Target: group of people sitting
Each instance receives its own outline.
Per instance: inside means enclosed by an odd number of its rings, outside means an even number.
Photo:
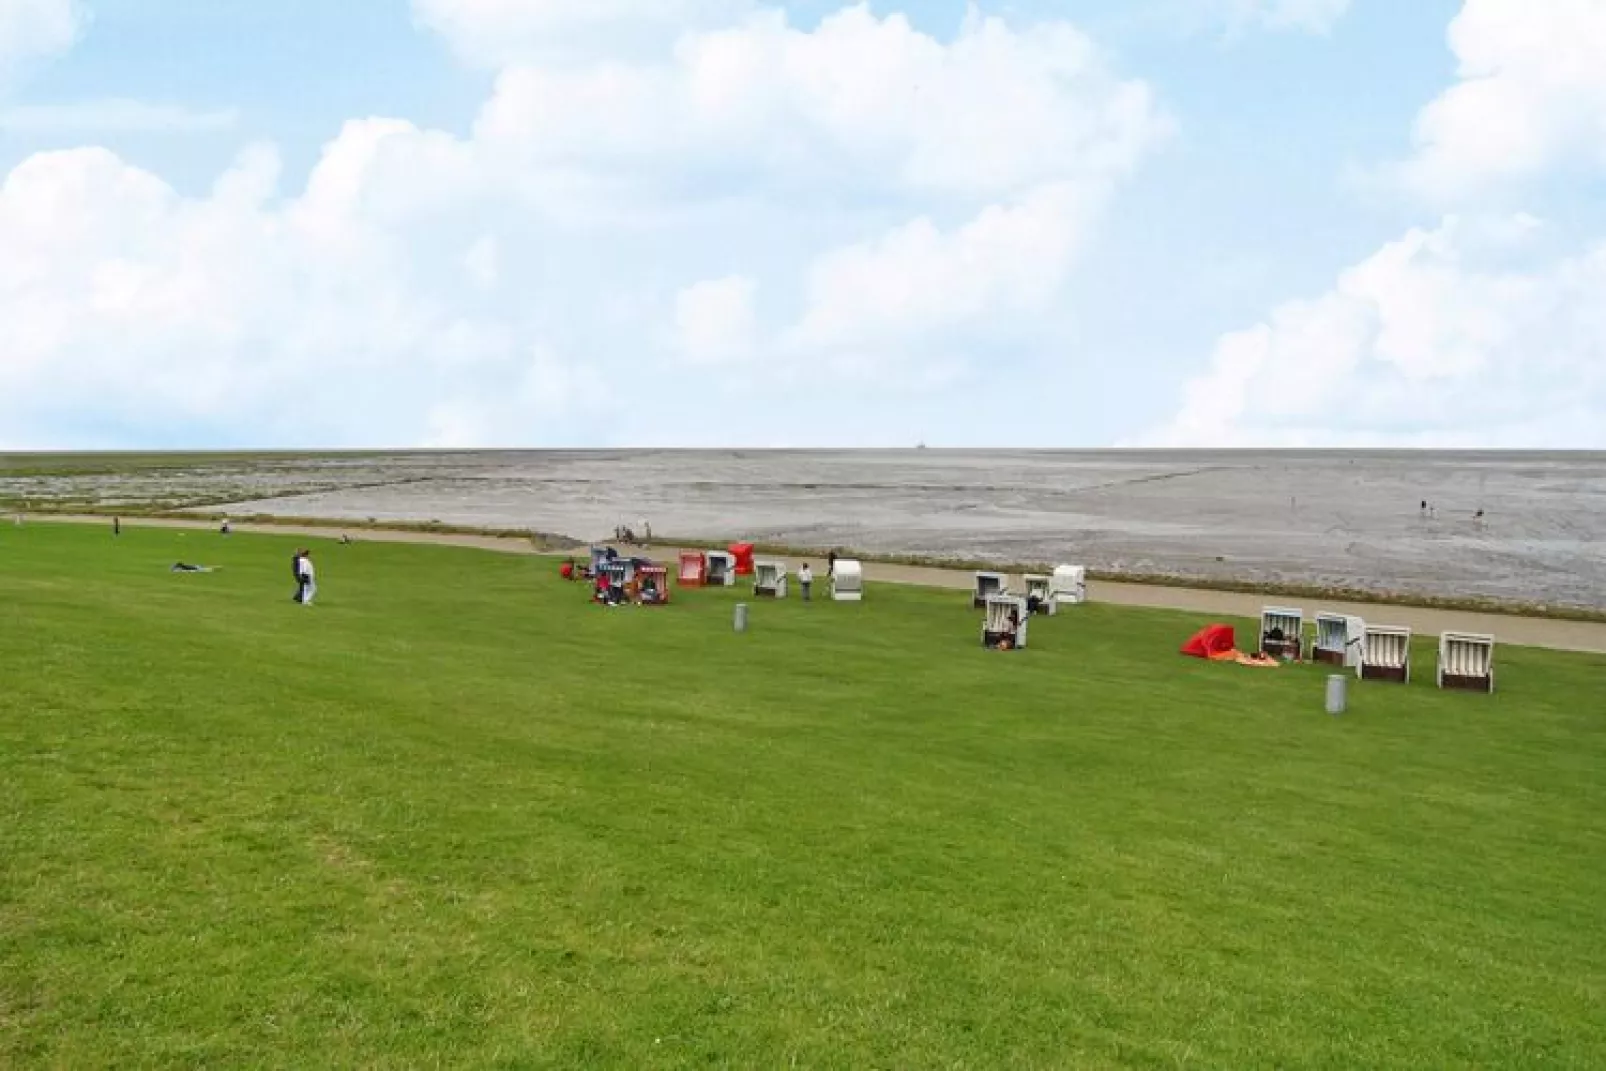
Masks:
[[[586,580],[593,584],[592,601],[606,605],[619,605],[634,600],[644,604],[656,604],[667,601],[667,592],[663,590],[659,577],[650,573],[642,576],[634,585],[634,593],[614,580],[616,570],[608,567],[619,560],[618,552],[610,547],[605,550],[599,567],[581,563],[569,557],[560,566],[560,577],[570,581]]]

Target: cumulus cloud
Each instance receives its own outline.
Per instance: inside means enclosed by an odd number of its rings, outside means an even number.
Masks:
[[[1416,153],[1397,169],[1398,176],[1417,192],[1439,200],[1465,199],[1504,182],[1533,177],[1561,164],[1606,168],[1606,5],[1595,0],[1467,0],[1449,28],[1449,44],[1458,62],[1458,80],[1420,113],[1415,129]]]
[[[74,44],[88,22],[88,12],[77,0],[0,0],[0,90],[35,62],[61,54]]]
[[[1449,219],[1433,230],[1414,230],[1343,273],[1332,290],[1316,299],[1286,303],[1262,323],[1219,340],[1206,370],[1186,387],[1185,402],[1175,420],[1143,441],[1166,446],[1511,446],[1573,448],[1606,447],[1606,317],[1597,298],[1606,286],[1606,242],[1559,258],[1528,249],[1541,228],[1528,216],[1487,220]],[[1511,267],[1526,250],[1535,263]]]
[[[1052,22],[1017,31],[999,19],[971,15],[951,42],[917,31],[902,14],[878,18],[861,4],[825,17],[812,32],[791,27],[783,10],[764,11],[731,28],[682,35],[666,62],[635,65],[608,61],[576,68],[517,65],[505,70],[476,127],[476,138],[514,152],[525,167],[652,168],[651,178],[662,181],[666,169],[704,189],[750,188],[759,179],[782,187],[850,186],[862,193],[898,191],[961,196],[995,196],[1051,180],[1103,180],[1128,170],[1169,131],[1146,83],[1114,77],[1093,42],[1069,23]]]
[[[869,241],[824,253],[808,269],[806,312],[788,335],[792,348],[824,351],[918,341],[994,317],[1035,311],[1057,294],[1075,253],[1084,245],[1086,225],[1099,206],[1099,191],[1070,184],[1052,184],[1035,190],[1015,204],[989,206],[972,220],[946,234],[923,217]]]
[[[608,438],[626,417],[597,386],[663,372],[667,391],[677,390],[676,361],[748,375],[767,360],[906,361],[891,390],[927,390],[963,377],[957,346],[933,344],[933,327],[966,339],[970,359],[987,361],[991,316],[1025,317],[1050,306],[1109,195],[1168,132],[1146,85],[1113,74],[1092,40],[1062,21],[1020,28],[974,15],[947,41],[916,31],[906,18],[847,7],[805,32],[778,11],[696,5],[699,16],[640,53],[602,54],[592,31],[635,17],[672,23],[647,4],[419,0],[418,15],[465,50],[500,41],[480,58],[505,65],[468,134],[455,135],[391,118],[354,118],[334,134],[302,187],[287,190],[272,147],[249,147],[204,196],[181,195],[159,176],[99,149],[39,154],[22,162],[0,183],[0,420],[13,440],[36,446],[150,442],[153,429],[211,442],[495,444]],[[574,39],[557,58],[524,44]]]

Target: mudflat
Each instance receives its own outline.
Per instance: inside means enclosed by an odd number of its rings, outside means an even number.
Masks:
[[[196,457],[147,466],[83,465],[72,471],[10,457],[0,469],[0,500],[105,507],[118,503],[344,520],[409,521],[537,530],[590,539],[647,522],[657,538],[741,539],[796,546],[840,546],[880,555],[916,555],[935,560],[1075,561],[1099,570],[1201,581],[1333,585],[1365,591],[1591,608],[1606,608],[1606,453],[1193,451],[673,451],[633,450]]]

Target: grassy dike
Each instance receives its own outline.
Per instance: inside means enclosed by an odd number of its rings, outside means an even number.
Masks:
[[[1030,649],[1005,655],[978,647],[978,618],[949,593],[884,584],[864,604],[753,603],[750,632],[731,633],[732,591],[679,592],[669,608],[601,610],[541,558],[377,541],[319,548],[320,605],[290,602],[290,537],[32,523],[0,533],[0,1066],[334,1066],[1353,1067],[1606,1065],[1606,934],[1598,900],[1606,817],[1603,658],[1503,647],[1497,696],[1440,693],[1431,684],[1355,686],[1346,718],[1321,713],[1322,669],[1204,665],[1174,654],[1197,616],[1095,605],[1033,623]],[[219,567],[206,576],[168,573],[178,559]]]

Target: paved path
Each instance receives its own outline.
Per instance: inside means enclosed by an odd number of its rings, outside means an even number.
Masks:
[[[1317,610],[1353,614],[1377,623],[1406,626],[1425,636],[1453,630],[1492,634],[1500,643],[1580,652],[1606,653],[1606,624],[1389,605],[1322,601],[1193,588],[1092,580],[1088,584],[1089,601],[1196,612],[1203,616],[1257,618],[1264,604],[1292,602],[1303,605],[1309,619]],[[528,539],[469,534],[368,529],[343,529],[338,525],[291,525],[234,523],[235,532],[304,536],[311,539],[337,539],[344,530],[356,541],[436,544],[524,554],[540,553]],[[953,569],[865,562],[865,583],[897,583],[964,590],[972,586],[971,572]],[[125,527],[212,528],[216,522],[134,517],[122,520]],[[109,518],[101,516],[41,515],[39,521],[110,525]],[[673,562],[676,548],[656,546],[640,549],[644,555]],[[823,582],[824,563],[815,559],[815,570]],[[792,569],[804,559],[798,557],[787,562]]]

